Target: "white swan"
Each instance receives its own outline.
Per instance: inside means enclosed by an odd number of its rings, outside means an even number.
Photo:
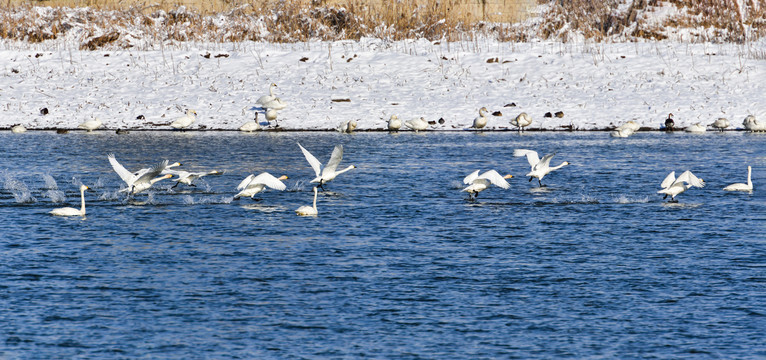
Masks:
[[[305,157],[311,166],[315,173],[316,177],[309,182],[314,183],[319,183],[318,186],[324,190],[323,185],[332,180],[338,175],[350,170],[356,168],[353,164],[344,169],[339,171],[335,171],[342,159],[343,153],[343,149],[342,145],[336,145],[327,164],[322,168],[321,163],[307,150],[298,143],[298,145],[302,151]]]
[[[259,98],[255,103],[263,106],[266,103],[273,101],[276,97],[274,93],[274,89],[278,86],[274,83],[271,83],[269,87],[269,95],[264,95]]]
[[[357,121],[352,119],[348,121],[340,123],[337,129],[338,132],[345,133],[351,133],[356,129],[357,125]]]
[[[750,192],[753,190],[753,186],[751,178],[751,166],[747,167],[748,172],[747,179],[747,183],[736,183],[729,185],[722,189],[725,191],[743,191]]]
[[[612,137],[626,138],[634,134],[640,127],[638,124],[631,120],[623,124],[618,127],[610,133]]]
[[[532,118],[527,113],[523,112],[522,112],[515,118],[510,121],[511,125],[517,126],[519,132],[521,132],[523,128],[529,126],[532,122]]]
[[[177,178],[173,179],[177,183],[170,188],[174,188],[180,184],[185,184],[193,187],[197,186],[193,184],[194,181],[202,177],[212,175],[219,175],[223,173],[216,170],[205,172],[193,172],[170,170],[166,168],[166,169],[161,172],[161,175],[169,174],[173,176],[177,176]]]
[[[500,175],[496,170],[490,170],[479,175],[479,169],[464,178],[463,183],[470,185],[460,191],[468,192],[470,199],[475,199],[478,195],[478,193],[488,188],[492,184],[507,190],[511,185],[505,180],[514,177],[509,174],[504,176]]]
[[[161,172],[168,166],[168,160],[164,160],[164,161],[147,170],[143,169],[134,174],[125,169],[116,159],[114,154],[108,154],[108,159],[114,170],[122,180],[126,183],[127,187],[119,191],[136,194],[150,188],[155,183],[162,180],[173,177],[171,174],[160,176]]]
[[[692,133],[702,133],[706,132],[706,127],[702,125],[700,124],[702,123],[696,123],[685,128],[685,132]]]
[[[85,185],[80,185],[81,199],[81,207],[79,210],[75,208],[69,207],[57,208],[50,211],[49,213],[56,216],[85,216],[86,212],[85,207],[84,192],[90,188]]]
[[[749,115],[744,119],[743,123],[744,127],[748,130],[752,132],[761,132],[766,131],[766,124],[759,123],[753,115]]]
[[[487,107],[482,107],[479,111],[479,116],[474,119],[472,127],[476,129],[481,129],[485,127],[487,125],[488,119],[485,115],[485,113],[489,111],[485,108]]]
[[[12,133],[23,133],[27,131],[27,130],[23,125],[19,124],[16,125],[12,127],[11,128]]]
[[[186,114],[172,122],[170,126],[175,129],[184,129],[192,125],[196,120],[197,114],[195,110],[191,109],[187,109]]]
[[[316,205],[317,195],[318,194],[317,187],[313,188],[314,193],[313,206],[308,206],[306,205],[302,206],[295,210],[297,215],[304,216],[316,216],[318,213]]]
[[[286,185],[281,181],[289,178],[285,174],[277,178],[267,172],[263,172],[256,176],[252,173],[237,185],[237,190],[242,190],[234,196],[235,200],[241,197],[252,197],[258,193],[262,192],[267,187],[277,190],[282,191],[286,189]]]
[[[515,149],[513,153],[514,157],[526,156],[527,160],[531,167],[531,171],[524,176],[530,177],[529,182],[534,178],[538,179],[539,186],[542,186],[541,181],[546,174],[570,164],[566,160],[559,165],[554,167],[550,167],[550,161],[555,154],[547,154],[541,160],[536,151],[524,149]]]
[[[276,122],[277,118],[278,118],[278,114],[277,110],[273,109],[267,109],[265,112],[265,116],[267,121],[270,123],[271,121],[275,121],[275,125],[278,126],[278,122]]]
[[[397,131],[401,128],[402,124],[401,120],[399,119],[397,115],[391,115],[387,123],[387,127],[389,131]]]
[[[256,111],[254,120],[249,121],[245,123],[241,126],[239,127],[239,131],[246,132],[251,132],[256,131],[261,129],[261,127],[259,123],[258,122],[258,111],[257,113]]]
[[[672,196],[670,202],[676,202],[675,197],[681,193],[692,187],[702,187],[706,186],[703,180],[695,176],[692,172],[687,170],[676,179],[674,170],[663,180],[661,184],[662,189],[656,193],[664,194],[663,200],[668,196]]]
[[[722,117],[717,119],[710,125],[710,126],[721,131],[725,131],[723,130],[731,125],[728,119]]]
[[[425,117],[420,117],[420,118],[408,120],[404,122],[404,125],[413,130],[416,132],[423,131],[427,129],[429,124],[428,123],[424,118]]]
[[[98,128],[102,125],[102,121],[98,118],[97,117],[93,119],[90,119],[78,125],[78,128],[86,130],[88,132],[90,132]]]
[[[288,104],[279,98],[277,96],[276,98],[270,101],[263,103],[262,106],[264,109],[271,110],[282,110],[286,108]]]

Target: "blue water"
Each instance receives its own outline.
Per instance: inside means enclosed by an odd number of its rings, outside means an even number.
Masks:
[[[398,134],[270,133],[246,134],[219,132],[162,133],[134,132],[129,135],[37,132],[14,134],[0,132],[0,358],[159,358],[163,359],[228,358],[438,358],[766,358],[766,191],[766,136],[731,132],[705,135],[641,133],[627,139],[612,139],[605,133],[456,133]],[[115,192],[123,185],[105,158],[111,151],[131,171],[169,158],[192,170],[224,170],[225,175],[202,178],[195,189],[161,181],[153,192],[138,194],[132,201]],[[293,209],[312,203],[311,170],[295,142],[300,142],[325,163],[334,145],[343,143],[346,153],[340,168],[353,164],[359,167],[333,180],[318,198],[319,217],[297,217]],[[286,192],[268,191],[252,199],[232,200],[237,184],[248,174],[262,171],[289,176]],[[573,163],[545,177],[543,189],[523,176],[530,169],[525,159],[511,157],[514,147],[557,153],[552,163]],[[460,190],[463,177],[476,169],[515,174],[509,190],[491,188],[469,202]],[[678,196],[679,204],[668,204],[656,192],[667,173],[691,170],[708,183],[704,189],[694,188]],[[87,218],[59,218],[46,213],[55,207],[79,205],[79,183],[95,189],[86,193]],[[721,190],[726,184],[746,181],[746,165],[753,165],[754,193],[726,193]]]

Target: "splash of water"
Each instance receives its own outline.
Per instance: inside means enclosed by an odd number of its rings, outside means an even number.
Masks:
[[[45,184],[44,189],[51,190],[58,190],[58,186],[56,181],[51,175],[47,174],[42,174],[42,177]]]
[[[4,184],[4,188],[12,193],[17,203],[27,203],[36,202],[36,199],[32,195],[27,186],[21,181],[15,178],[11,175],[7,173],[4,174],[5,179]]]
[[[192,196],[188,195],[186,195],[182,197],[183,203],[187,205],[191,205],[195,204],[195,202]]]
[[[59,190],[47,190],[45,193],[48,198],[54,203],[60,203],[65,201],[66,200],[66,196],[64,192]]]
[[[644,197],[628,198],[628,197],[624,195],[620,195],[619,197],[615,198],[615,202],[619,204],[623,204],[642,203],[646,203],[650,202],[648,197]]]

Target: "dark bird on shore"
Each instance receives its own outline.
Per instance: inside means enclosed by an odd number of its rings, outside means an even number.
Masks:
[[[666,131],[670,132],[674,131],[674,128],[675,124],[673,119],[673,115],[674,114],[670,113],[665,121],[664,125]]]

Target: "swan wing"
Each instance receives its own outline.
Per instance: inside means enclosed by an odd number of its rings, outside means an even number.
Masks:
[[[684,182],[688,183],[691,186],[699,187],[701,188],[705,186],[704,181],[701,179],[695,176],[691,171],[687,170],[679,176],[673,184]]]
[[[533,167],[533,171],[545,168],[548,168],[552,159],[555,154],[547,154],[535,165]]]
[[[483,173],[478,177],[481,179],[485,179],[494,185],[495,185],[504,189],[509,189],[510,185],[503,176],[498,173],[498,172],[494,170],[490,170]]]
[[[670,187],[675,181],[676,180],[674,171],[671,171],[662,182],[660,186],[664,189],[666,189]]]
[[[538,153],[536,151],[524,149],[515,149],[512,156],[517,157],[526,156],[528,163],[533,167],[539,163],[540,161]]]
[[[286,189],[286,185],[280,180],[267,172],[264,172],[256,176],[252,179],[251,184],[262,184],[267,186],[270,188],[282,191]]]
[[[464,178],[463,183],[466,184],[470,184],[479,177],[479,171],[481,170],[477,170],[475,171]]]
[[[317,158],[315,157],[307,150],[298,143],[298,145],[303,153],[306,159],[307,160],[314,171],[317,178],[320,174],[321,170],[321,164]]]
[[[140,182],[147,181],[147,182],[159,176],[168,164],[168,160],[163,160],[163,161],[154,166],[145,172],[136,179],[136,182]]]
[[[114,170],[118,175],[125,183],[130,185],[135,179],[134,175],[126,169],[116,160],[115,155],[110,153],[107,156],[110,163]]]
[[[251,182],[255,177],[255,175],[254,174],[250,174],[250,175],[240,182],[236,189],[238,190],[242,190],[246,188]]]
[[[336,145],[331,155],[330,159],[322,171],[323,175],[325,173],[335,172],[341,161],[343,156],[343,149],[342,145]]]

